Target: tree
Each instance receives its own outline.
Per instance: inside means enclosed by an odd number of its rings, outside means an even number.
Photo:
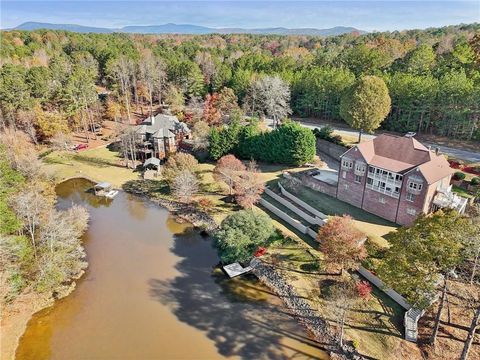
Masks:
[[[358,268],[360,264],[367,256],[367,252],[364,245],[365,234],[356,229],[352,218],[346,214],[342,216],[334,216],[328,219],[327,223],[322,226],[318,233],[317,239],[320,243],[320,250],[324,253],[326,262],[340,268],[340,274],[345,269],[352,270]]]
[[[192,136],[194,141],[194,145],[193,145],[195,150],[206,150],[209,146],[210,127],[209,126],[205,121],[199,121],[194,124],[192,131]]]
[[[405,64],[404,66],[406,71],[413,74],[418,75],[424,75],[428,74],[431,70],[435,63],[435,54],[432,47],[426,44],[422,44],[408,53],[404,60]]]
[[[182,201],[187,203],[191,202],[192,198],[198,191],[198,181],[196,176],[189,170],[182,170],[177,173],[175,177],[171,186],[172,190],[172,193]]]
[[[218,98],[218,94],[214,93],[213,95],[208,94],[205,100],[203,114],[202,119],[210,125],[218,125],[221,121],[222,118],[219,110],[217,107]]]
[[[255,81],[251,84],[244,102],[244,106],[249,113],[254,114],[258,114],[272,118],[274,122],[274,126],[278,126],[278,121],[287,117],[291,112],[289,103],[290,101],[290,90],[288,84],[279,77],[277,76],[267,76]]]
[[[250,161],[247,169],[239,174],[235,181],[234,185],[236,202],[243,208],[252,208],[255,203],[260,199],[260,195],[263,193],[265,185],[263,180],[260,175],[256,165],[254,161]]]
[[[216,165],[213,171],[214,179],[217,181],[223,181],[228,185],[229,189],[229,194],[231,197],[233,190],[234,186],[242,173],[246,171],[245,165],[238,159],[233,155],[229,154],[222,157],[218,160]]]
[[[361,135],[362,131],[372,132],[377,129],[388,114],[390,110],[391,101],[386,84],[382,79],[375,76],[362,76],[342,97],[340,107],[340,114],[345,121],[352,127],[359,130],[359,143],[361,140]]]
[[[226,217],[222,222],[219,228],[214,235],[214,241],[221,259],[224,263],[237,262],[235,261],[244,262],[249,261],[253,256],[253,254],[259,246],[267,246],[269,239],[274,233],[274,227],[269,216],[261,212],[255,212],[252,210],[241,210]]]
[[[350,280],[351,281],[343,281],[334,285],[330,291],[329,297],[330,301],[328,307],[329,312],[332,316],[337,324],[339,328],[338,341],[341,348],[343,346],[344,332],[345,323],[347,318],[348,312],[353,305],[357,300],[354,282]]]
[[[381,265],[375,270],[386,284],[405,296],[408,302],[420,308],[424,308],[428,306],[440,280],[442,275],[446,276],[453,269],[457,266],[461,259],[462,240],[469,229],[466,219],[460,216],[455,211],[439,211],[429,216],[421,216],[417,218],[412,226],[399,228],[389,239],[390,248],[386,251]],[[443,305],[440,301],[439,308],[440,312]]]
[[[173,184],[177,176],[182,172],[187,170],[194,173],[197,169],[198,165],[198,161],[190,154],[182,152],[178,152],[173,155],[169,157],[166,163],[163,168],[162,172],[162,176],[169,184]]]

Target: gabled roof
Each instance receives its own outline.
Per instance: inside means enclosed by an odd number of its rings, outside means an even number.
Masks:
[[[399,173],[406,173],[413,169],[418,167],[428,183],[432,183],[441,179],[453,173],[453,169],[451,169],[448,162],[443,155],[439,155],[427,148],[415,139],[411,137],[404,137],[387,134],[381,134],[370,141],[364,142],[347,151],[344,155],[356,148],[360,151],[366,162],[370,165],[394,172]]]
[[[154,134],[155,137],[168,137],[175,136],[174,132],[177,131],[186,133],[190,132],[188,126],[184,123],[179,121],[176,116],[161,114],[157,114],[154,118],[150,117],[146,119],[139,125],[136,128],[137,133],[142,134]]]

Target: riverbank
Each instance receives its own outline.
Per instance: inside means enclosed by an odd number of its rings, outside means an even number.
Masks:
[[[81,273],[77,274],[70,284],[56,290],[54,297],[52,293],[39,293],[30,289],[26,290],[21,294],[17,296],[13,302],[6,304],[2,304],[2,308],[0,320],[0,359],[5,360],[14,360],[16,351],[21,337],[24,333],[29,321],[35,313],[54,305],[55,301],[65,297],[72,293],[76,286],[76,281],[83,276],[84,272],[82,269]],[[4,292],[3,289],[5,284],[2,281],[2,296]]]

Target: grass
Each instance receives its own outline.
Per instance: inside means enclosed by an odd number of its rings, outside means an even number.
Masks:
[[[384,236],[395,230],[399,226],[385,219],[383,219],[335,198],[304,186],[299,186],[297,190],[294,191],[296,196],[310,205],[327,215],[339,215],[348,214],[354,219],[355,225],[358,229],[363,232],[377,244],[383,247],[389,245]]]
[[[135,173],[130,169],[123,166],[123,162],[118,153],[110,150],[106,147],[94,148],[96,149],[86,150],[78,153],[63,151],[54,151],[46,155],[42,158],[46,171],[54,177],[56,181],[60,182],[71,177],[84,176],[96,181],[106,181],[119,188],[128,181],[139,179],[139,173]]]
[[[470,198],[475,197],[468,190],[458,186],[454,185],[452,187],[453,192],[454,192],[461,196],[466,198]]]
[[[306,296],[311,303],[325,318],[329,318],[327,298],[323,297],[322,284],[333,279],[331,275],[323,274],[323,254],[317,250],[316,242],[305,235],[297,233],[270,214],[275,227],[283,234],[283,240],[276,241],[269,249],[269,258],[278,262],[279,269],[300,294]],[[404,312],[380,291],[375,291],[371,300],[357,305],[349,314],[346,332],[347,337],[358,342],[360,352],[378,358],[388,358],[399,345],[398,341],[401,336],[401,320]],[[97,148],[76,154],[68,152],[53,152],[45,155],[43,159],[46,168],[58,181],[75,176],[86,176],[96,180],[108,181],[118,187],[130,180],[138,180],[139,176],[131,170],[122,166],[122,160],[118,154],[105,148]],[[325,195],[305,189],[302,193],[303,199],[327,214],[337,214],[348,213],[357,218],[358,226],[378,234],[386,233],[394,228],[387,222]],[[218,223],[229,214],[238,210],[238,206],[227,201],[228,188],[224,184],[216,182],[212,175],[214,164],[203,163],[198,165],[201,182],[199,197],[208,198],[214,204],[211,214]],[[276,182],[284,170],[295,172],[305,169],[299,168],[288,168],[284,166],[259,164],[265,182]],[[171,198],[166,185],[163,181],[151,180],[142,183],[155,196]],[[266,212],[260,207],[255,207],[255,211]]]

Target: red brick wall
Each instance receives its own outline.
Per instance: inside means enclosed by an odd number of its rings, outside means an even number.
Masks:
[[[401,225],[409,225],[422,213],[426,197],[429,192],[436,188],[436,185],[433,184],[429,186],[425,179],[422,175],[420,171],[415,170],[410,173],[404,176],[403,180],[403,184],[400,197],[400,203],[397,217],[396,222]],[[407,190],[410,177],[414,176],[423,180],[423,185],[422,189],[420,193],[415,195],[415,199],[413,202],[406,199],[408,192]],[[417,213],[414,215],[408,214],[407,211],[409,209],[414,209]]]
[[[379,192],[366,188],[364,194],[363,205],[363,209],[371,213],[386,219],[390,221],[395,222],[398,203],[398,199],[392,197],[388,195],[379,193]]]
[[[362,162],[366,164],[365,160],[358,150],[354,148],[347,153],[345,157],[350,159],[354,161],[352,169],[348,170],[342,168],[340,163],[337,197],[338,199],[348,203],[357,207],[361,207],[363,194],[364,189],[366,180],[366,176],[368,169],[366,170],[364,175],[363,175],[360,183],[355,182],[355,162],[358,161]],[[345,178],[343,177],[345,173]]]

